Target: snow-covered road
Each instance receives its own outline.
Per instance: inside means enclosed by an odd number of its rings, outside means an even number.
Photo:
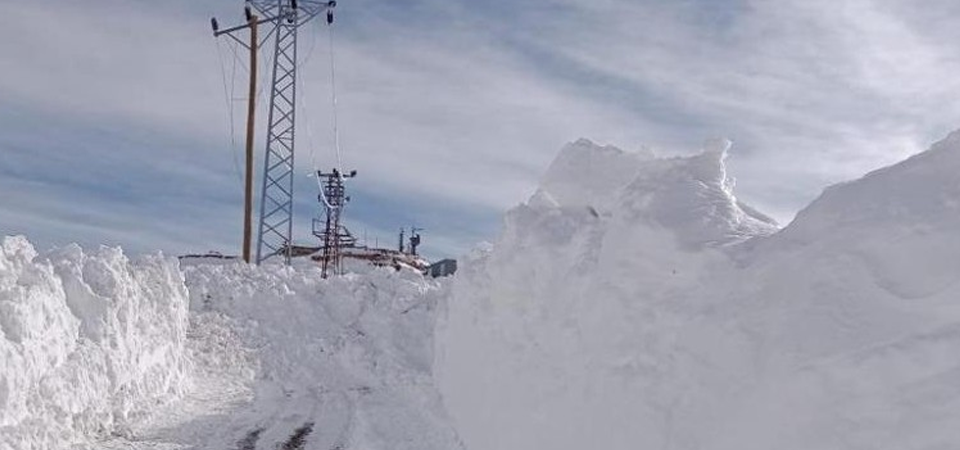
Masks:
[[[415,272],[384,269],[324,281],[315,265],[299,267],[191,264],[157,256],[131,261],[114,248],[87,255],[76,246],[39,256],[24,238],[6,238],[0,258],[0,307],[4,337],[0,344],[4,370],[0,371],[0,448],[14,450],[70,448],[159,449],[289,448],[293,449],[380,448],[403,449],[456,449],[461,445],[447,417],[432,379],[433,324],[443,287]]]

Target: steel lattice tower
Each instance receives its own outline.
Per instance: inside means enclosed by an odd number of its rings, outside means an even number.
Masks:
[[[286,263],[290,261],[292,245],[296,101],[297,63],[297,29],[325,11],[328,15],[328,23],[332,18],[332,8],[336,5],[336,1],[298,0],[251,0],[250,4],[264,17],[276,17],[275,28],[273,71],[268,118],[266,149],[260,200],[260,215],[256,259],[258,264],[273,256],[282,255]]]

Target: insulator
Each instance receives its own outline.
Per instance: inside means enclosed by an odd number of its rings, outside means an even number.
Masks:
[[[247,22],[251,22],[253,20],[253,16],[251,8],[248,4],[246,7],[245,5],[244,11],[245,17]]]
[[[298,4],[297,0],[291,0],[290,4],[293,9],[298,9]]]
[[[214,33],[217,33],[219,29],[219,25],[217,19],[214,17],[212,17],[211,20],[211,26],[213,30]]]
[[[327,24],[332,24],[334,20],[334,16],[332,11],[328,10],[327,13]]]

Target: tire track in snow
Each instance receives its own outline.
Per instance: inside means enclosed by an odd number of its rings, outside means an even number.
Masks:
[[[296,429],[287,441],[280,446],[279,447],[280,450],[303,450],[308,436],[313,432],[314,422],[308,422]]]
[[[243,439],[238,442],[237,450],[256,450],[256,444],[259,439],[261,434],[265,430],[262,428],[258,428],[254,430],[249,432]]]

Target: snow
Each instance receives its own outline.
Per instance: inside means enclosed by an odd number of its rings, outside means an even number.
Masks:
[[[723,163],[729,145],[713,140],[699,155],[677,158],[638,156],[581,140],[565,148],[550,171],[579,151],[578,161],[604,160],[601,172],[582,171],[574,181],[566,169],[559,178],[548,175],[530,201],[507,213],[501,237],[488,252],[463,263],[438,329],[437,381],[457,428],[470,450],[671,448],[676,449],[936,449],[956,447],[960,434],[954,424],[960,417],[960,364],[954,356],[960,349],[960,211],[960,133],[955,133],[929,150],[902,163],[828,189],[783,230],[735,197]],[[624,170],[604,180],[610,165]]]
[[[74,245],[39,255],[23,236],[5,238],[0,255],[0,449],[170,449],[275,448],[454,449],[463,447],[446,414],[432,377],[434,319],[445,287],[411,270],[369,269],[364,273],[323,280],[316,265],[307,263],[294,268],[268,264],[258,268],[237,262],[184,262],[156,255],[129,261],[119,249],[104,247],[90,255]]]
[[[626,152],[613,146],[600,146],[586,139],[581,139],[565,146],[547,170],[541,181],[541,188],[535,196],[546,195],[554,201],[567,206],[587,206],[603,199],[605,193],[630,181],[642,165],[654,157],[648,149],[635,152]]]
[[[249,399],[225,416],[215,420],[214,432],[186,436],[182,443],[200,448],[230,448],[253,433],[263,449],[286,443],[296,429],[313,424],[305,448],[426,449],[454,449],[460,446],[432,380],[433,326],[437,303],[444,292],[439,284],[426,280],[418,272],[382,269],[323,280],[315,264],[291,268],[270,264],[260,268],[239,264],[185,266],[184,270],[196,328],[205,329],[212,323],[223,323],[236,335],[222,338],[231,346],[244,349],[244,356],[224,361],[223,351],[213,345],[193,355],[199,365],[210,369],[206,377],[248,378]],[[175,432],[168,440],[178,440]]]
[[[115,249],[103,248],[90,255],[73,245],[40,256],[23,237],[6,237],[0,249],[0,394],[0,449],[44,449],[57,448],[87,436],[121,431],[157,405],[176,399],[185,390],[188,361],[184,358],[185,332],[187,325],[187,294],[175,261],[158,256],[148,257],[132,262]]]
[[[665,158],[646,150],[631,152],[581,139],[564,147],[529,200],[507,212],[499,240],[467,257],[451,280],[429,280],[414,271],[352,267],[354,273],[323,280],[314,264],[250,266],[236,261],[175,260],[158,254],[129,259],[118,249],[104,247],[89,253],[73,245],[39,254],[24,237],[6,237],[0,247],[0,450],[15,449],[454,449],[489,450],[653,448],[679,450],[948,449],[960,443],[960,303],[960,131],[902,163],[829,188],[784,228],[736,197],[725,163],[731,142],[713,139],[692,156]]]

